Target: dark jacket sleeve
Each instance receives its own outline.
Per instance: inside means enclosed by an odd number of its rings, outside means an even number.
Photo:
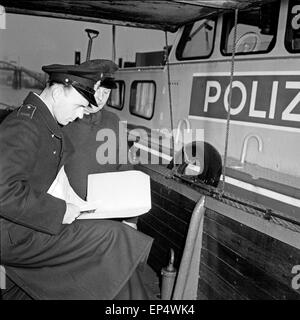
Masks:
[[[30,177],[36,163],[40,140],[39,132],[33,121],[15,118],[1,125],[0,132],[0,151],[1,155],[0,164],[0,216],[16,223],[35,230],[51,234],[55,234],[59,232],[66,209],[66,205],[65,201],[54,197],[45,192],[35,190],[31,184]]]
[[[106,127],[111,129],[115,132],[117,140],[117,145],[116,156],[118,167],[118,171],[134,170],[134,165],[131,164],[128,158],[128,145],[123,145],[122,141],[119,140],[120,135],[126,135],[126,142],[127,140],[127,132],[120,132],[119,128],[120,119],[117,114],[114,113],[105,109],[104,111],[105,113],[105,125]],[[121,163],[119,162],[120,156],[120,152],[121,154]]]

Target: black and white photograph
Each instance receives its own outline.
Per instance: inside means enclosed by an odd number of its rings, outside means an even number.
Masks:
[[[127,319],[149,317],[155,319],[175,316],[200,319],[201,303],[218,300],[300,300],[300,0],[0,0],[0,300],[49,300],[53,301],[78,300],[107,301],[99,311],[106,320],[115,317]]]

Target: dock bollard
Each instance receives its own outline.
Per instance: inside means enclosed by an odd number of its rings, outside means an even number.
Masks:
[[[161,295],[161,299],[164,300],[171,300],[171,299],[173,292],[175,282],[176,274],[177,276],[177,271],[173,264],[174,264],[174,250],[170,248],[170,258],[168,266],[166,268],[162,268],[161,272],[162,278]]]

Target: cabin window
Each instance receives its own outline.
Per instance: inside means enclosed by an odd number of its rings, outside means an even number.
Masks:
[[[259,7],[249,9],[249,10],[240,11],[238,14],[237,30],[236,45],[236,55],[244,55],[270,52],[274,47],[276,40],[279,11],[279,1]],[[221,50],[224,55],[228,55],[232,54],[232,48],[234,32],[234,12],[224,14],[223,25],[222,29],[223,31],[221,42]]]
[[[110,107],[115,108],[120,110],[122,109],[124,105],[125,87],[125,82],[123,81],[116,81],[117,88],[111,90],[111,93],[107,102],[107,105]]]
[[[156,84],[152,81],[134,81],[131,87],[130,102],[130,112],[135,115],[147,119],[151,119],[153,115],[154,111],[154,107],[156,91]]]
[[[285,39],[285,45],[287,50],[292,53],[299,53],[300,51],[300,1],[298,0],[290,0],[289,4],[286,30]]]
[[[185,60],[202,58],[206,58],[210,56],[212,52],[213,48],[216,24],[215,20],[207,19],[203,19],[196,22],[185,27],[181,38],[178,45],[176,55],[178,60]]]

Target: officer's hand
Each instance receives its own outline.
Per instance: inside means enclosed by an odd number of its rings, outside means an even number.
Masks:
[[[71,224],[80,214],[80,208],[73,204],[67,203],[66,208],[66,212],[63,219],[62,224]]]

